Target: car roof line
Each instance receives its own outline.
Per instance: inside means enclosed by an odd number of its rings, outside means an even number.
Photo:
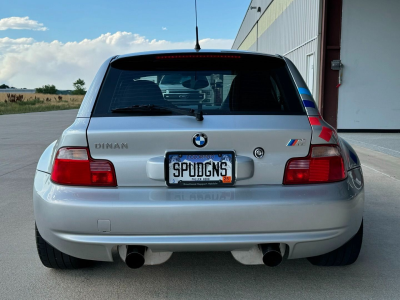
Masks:
[[[196,51],[193,49],[178,49],[174,50],[152,51],[142,52],[130,53],[116,56],[112,61],[115,61],[120,59],[132,57],[152,55],[179,54],[188,54],[215,53],[240,54],[255,55],[260,56],[277,57],[281,58],[280,56],[276,55],[257,52],[245,51],[240,50],[220,49],[202,49],[198,51]]]

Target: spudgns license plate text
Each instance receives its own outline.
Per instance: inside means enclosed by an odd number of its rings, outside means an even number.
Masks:
[[[234,179],[235,157],[233,152],[226,151],[224,152],[213,152],[207,153],[203,152],[197,153],[181,153],[177,152],[171,153],[167,153],[166,158],[166,175],[167,185],[179,187],[192,186],[228,186],[234,184]]]

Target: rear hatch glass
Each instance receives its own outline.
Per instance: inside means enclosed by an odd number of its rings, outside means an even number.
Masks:
[[[112,63],[107,73],[94,108],[92,117],[111,117],[151,115],[160,113],[139,110],[135,112],[115,113],[115,110],[134,106],[153,105],[175,108],[201,110],[206,115],[266,115],[273,114],[294,115],[305,114],[299,96],[283,59],[261,55],[220,55],[210,54],[188,55],[174,55],[152,55],[132,57],[118,59]],[[172,115],[177,113],[167,112]]]

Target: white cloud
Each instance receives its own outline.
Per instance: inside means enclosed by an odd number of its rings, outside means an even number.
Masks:
[[[167,30],[167,28],[166,27],[162,27],[162,30]]]
[[[44,27],[42,23],[38,23],[38,21],[28,19],[30,18],[28,17],[9,17],[11,18],[6,18],[0,19],[0,30],[15,29],[22,29],[31,30],[44,31],[49,30],[45,27]]]
[[[34,43],[34,39],[32,38],[23,38],[13,39],[6,37],[4,38],[0,38],[0,60],[1,62],[2,53],[17,53],[22,51],[30,47],[30,45]]]
[[[23,38],[13,39],[6,37],[4,38],[0,38],[0,44],[6,45],[9,44],[29,44],[34,42],[34,39],[32,38]]]
[[[4,83],[10,85],[18,87],[33,88],[48,84],[54,84],[60,89],[72,89],[72,82],[79,78],[84,79],[88,86],[103,61],[113,55],[145,51],[176,49],[194,49],[195,41],[174,42],[163,40],[150,40],[143,36],[127,32],[117,32],[104,34],[94,39],[85,39],[79,42],[62,43],[56,40],[52,42],[36,42],[31,38],[14,39],[6,38],[0,39],[0,84]],[[202,39],[199,43],[203,49],[230,49],[233,41],[228,39]]]

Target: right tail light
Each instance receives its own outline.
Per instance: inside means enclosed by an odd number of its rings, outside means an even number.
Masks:
[[[311,145],[309,156],[302,158],[294,158],[289,160],[286,165],[283,183],[287,185],[296,184],[303,184],[322,183],[335,182],[343,180],[346,178],[346,171],[344,165],[344,161],[340,149],[337,145]]]

